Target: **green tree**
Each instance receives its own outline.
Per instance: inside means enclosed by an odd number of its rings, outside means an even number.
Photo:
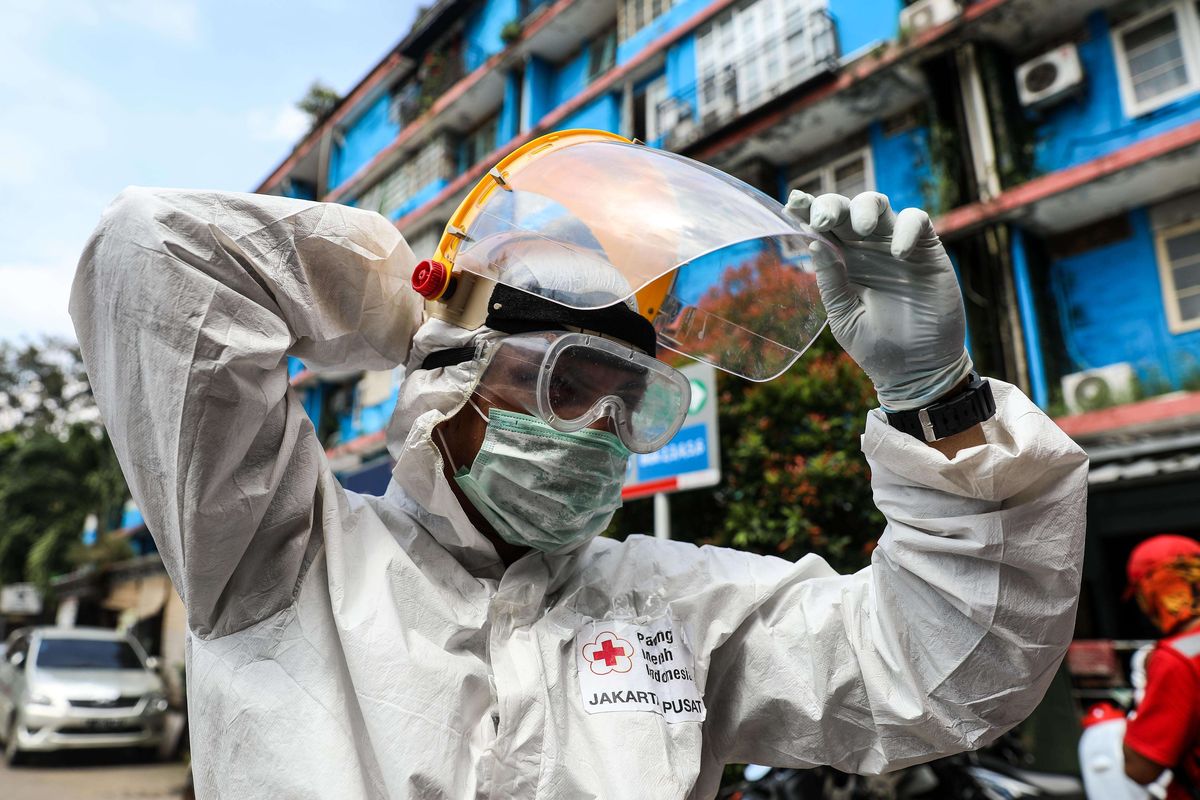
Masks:
[[[46,587],[52,577],[76,566],[69,557],[72,545],[79,540],[88,513],[97,513],[103,530],[117,526],[126,493],[124,481],[108,439],[88,424],[75,423],[63,438],[47,430],[10,431],[0,436],[0,584],[30,579]]]
[[[45,587],[52,577],[88,561],[89,555],[76,547],[88,513],[97,514],[102,532],[118,527],[127,489],[112,447],[100,423],[77,349],[60,341],[49,340],[19,347],[0,342],[0,584],[31,579]],[[123,550],[117,542],[94,552],[110,556]]]
[[[794,559],[811,552],[822,555],[838,570],[855,570],[865,565],[884,521],[872,502],[867,465],[859,444],[867,411],[878,404],[869,380],[827,332],[795,366],[774,381],[758,384],[731,378],[722,381],[719,397],[724,482],[715,498],[724,515],[712,542]]]
[[[20,346],[0,341],[0,430],[19,429],[48,429],[63,433],[70,422],[97,417],[78,348],[71,343],[58,339],[48,338],[40,342],[31,342]]]
[[[328,117],[341,101],[341,98],[337,91],[319,81],[314,81],[310,86],[304,97],[296,103],[296,107],[308,115],[312,127],[316,127]]]

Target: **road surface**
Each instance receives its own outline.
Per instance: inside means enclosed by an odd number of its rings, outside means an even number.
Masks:
[[[0,757],[0,798],[8,800],[179,800],[187,769],[182,763],[151,763],[120,752],[80,752],[41,757],[28,766],[8,768]]]

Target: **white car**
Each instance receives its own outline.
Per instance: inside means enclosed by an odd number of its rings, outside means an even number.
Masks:
[[[155,671],[157,665],[132,638],[107,629],[34,627],[20,629],[9,635],[0,667],[0,734],[4,740],[6,758],[10,764],[18,763],[27,752],[83,748],[131,747],[157,749],[162,737],[164,714],[168,705],[161,680]]]

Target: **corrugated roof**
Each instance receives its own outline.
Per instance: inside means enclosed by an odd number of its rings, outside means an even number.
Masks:
[[[1200,472],[1200,432],[1192,430],[1166,435],[1147,435],[1107,441],[1086,446],[1091,462],[1089,484],[1095,486],[1127,481],[1174,477]]]

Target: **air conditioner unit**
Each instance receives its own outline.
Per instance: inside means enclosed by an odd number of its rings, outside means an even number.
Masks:
[[[918,34],[929,29],[946,23],[958,17],[961,11],[957,0],[919,0],[900,11],[900,29],[910,34]]]
[[[1134,393],[1136,377],[1132,365],[1123,362],[1100,368],[1065,375],[1062,379],[1062,386],[1065,402],[1070,413],[1075,414],[1096,410],[1130,402],[1134,399]]]
[[[1067,96],[1083,84],[1084,73],[1075,44],[1066,44],[1045,53],[1020,65],[1016,73],[1020,103],[1024,106],[1033,107],[1048,105]]]

